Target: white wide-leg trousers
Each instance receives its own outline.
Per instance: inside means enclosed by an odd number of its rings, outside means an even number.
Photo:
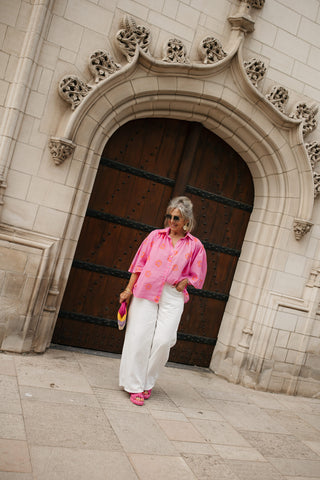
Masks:
[[[183,310],[184,306],[184,297],[182,292],[178,292],[173,286],[165,283],[159,304],[142,298],[133,297],[129,309],[125,338],[120,365],[119,384],[125,390],[130,393],[137,393],[153,388],[161,370],[168,360],[171,347],[175,345],[177,337],[177,331]]]

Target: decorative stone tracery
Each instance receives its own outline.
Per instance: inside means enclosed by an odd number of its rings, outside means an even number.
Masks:
[[[312,132],[317,126],[317,121],[315,117],[318,111],[318,107],[314,105],[310,106],[303,102],[297,104],[294,111],[290,114],[290,118],[294,118],[303,120],[302,126],[303,125],[302,131],[304,138],[308,134]]]
[[[265,0],[245,0],[252,8],[261,9],[262,9],[265,3]],[[240,0],[242,1],[244,0]]]
[[[90,71],[93,75],[96,83],[106,78],[110,75],[114,73],[122,67],[115,62],[111,54],[104,50],[98,50],[91,55],[89,59],[89,67]]]
[[[178,39],[174,38],[168,41],[165,47],[165,56],[163,59],[163,61],[175,63],[189,63],[187,56],[186,48],[182,41]]]
[[[306,146],[312,168],[315,169],[320,161],[320,143],[316,142],[311,142],[313,143],[307,143]]]
[[[287,104],[289,97],[288,90],[285,88],[281,86],[275,85],[272,89],[270,93],[266,95],[266,98],[277,108],[283,113],[284,113],[286,104]]]
[[[295,219],[294,221],[293,228],[296,240],[300,240],[305,234],[309,232],[313,224],[310,222],[300,219]]]
[[[151,38],[150,37],[150,29],[144,26],[137,25],[133,18],[126,16],[123,21],[123,28],[117,33],[116,38],[119,48],[130,63],[135,54],[138,45],[143,51],[147,53],[149,48]]]
[[[313,172],[314,190],[314,197],[316,198],[320,193],[320,174],[314,171]]]
[[[81,80],[77,76],[71,75],[65,77],[60,81],[58,90],[60,95],[66,102],[70,103],[73,110],[79,105],[84,97],[88,95],[92,87],[87,84]]]
[[[221,60],[227,56],[227,53],[223,49],[221,42],[212,36],[207,36],[200,44],[200,54],[205,64],[215,63]]]
[[[314,189],[314,197],[316,198],[320,193],[320,174],[319,170],[320,156],[320,144],[316,142],[314,142],[306,144],[306,147],[310,161],[311,166],[313,171]]]
[[[264,63],[260,60],[254,58],[252,59],[244,62],[244,66],[249,79],[256,88],[258,86],[258,82],[261,81],[264,76],[266,72],[266,68]]]
[[[75,148],[75,144],[71,141],[67,139],[64,139],[55,137],[51,137],[49,143],[49,147],[50,153],[55,164],[58,165],[62,164],[66,159],[70,158]]]

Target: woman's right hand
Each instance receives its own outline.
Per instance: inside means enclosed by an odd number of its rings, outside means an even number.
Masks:
[[[129,281],[125,289],[120,293],[119,302],[120,303],[124,302],[125,300],[128,305],[132,295],[132,291],[137,280],[139,276],[139,273],[132,273]]]
[[[120,293],[119,302],[120,303],[124,302],[124,301],[128,304],[130,299],[133,293],[128,290],[124,290],[124,291]]]

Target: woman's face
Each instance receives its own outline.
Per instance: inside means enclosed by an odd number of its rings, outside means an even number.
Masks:
[[[184,224],[186,223],[184,218],[183,218],[179,209],[176,208],[172,210],[166,216],[168,222],[168,226],[170,227],[172,233],[179,235],[183,235],[186,233],[183,229]]]

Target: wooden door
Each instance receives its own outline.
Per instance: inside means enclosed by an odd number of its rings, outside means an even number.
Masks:
[[[124,288],[129,277],[127,270],[138,247],[147,234],[154,228],[162,228],[166,207],[173,195],[185,194],[192,199],[197,220],[197,228],[193,233],[204,243],[208,258],[208,274],[203,288],[200,292],[190,287],[190,300],[185,307],[178,334],[178,342],[171,352],[170,361],[193,365],[208,366],[210,362],[251,211],[254,197],[252,178],[244,161],[222,140],[199,124],[170,119],[142,119],[127,123],[116,132],[108,142],[103,152],[55,330],[53,343],[117,353],[121,353],[124,333],[117,330],[116,316],[119,292]]]

